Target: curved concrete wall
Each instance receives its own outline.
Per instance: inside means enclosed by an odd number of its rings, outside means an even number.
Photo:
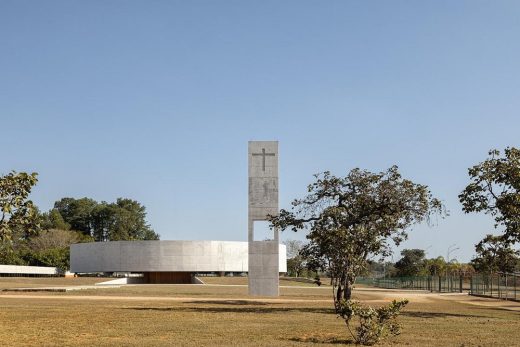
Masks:
[[[71,272],[81,273],[92,272],[248,272],[248,243],[235,241],[113,241],[109,242],[84,243],[71,245],[70,259]],[[286,272],[286,245],[279,245],[280,249],[279,264],[279,272]]]

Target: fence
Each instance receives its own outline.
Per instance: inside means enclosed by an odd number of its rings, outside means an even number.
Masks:
[[[470,295],[491,297],[508,300],[520,301],[520,274],[495,273],[497,274],[479,274],[472,276],[470,287]]]
[[[404,289],[427,290],[431,292],[462,292],[464,288],[464,281],[463,276],[430,276],[402,277],[380,278],[359,278],[355,283],[363,284],[380,288],[391,289]]]

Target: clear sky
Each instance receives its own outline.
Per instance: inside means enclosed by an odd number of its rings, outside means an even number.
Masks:
[[[136,199],[147,207],[149,221],[163,239],[247,240],[247,140],[280,140],[280,204],[287,209],[292,199],[303,194],[314,173],[329,170],[340,176],[355,167],[381,171],[396,163],[405,177],[430,186],[433,193],[445,202],[452,215],[433,227],[417,226],[404,247],[427,248],[428,256],[446,255],[447,246],[456,243],[460,248],[453,255],[464,262],[471,258],[475,243],[494,229],[490,216],[463,215],[457,196],[468,182],[467,168],[485,159],[489,149],[520,145],[520,2],[514,1],[49,1],[0,0],[0,174],[13,170],[38,172],[40,180],[31,197],[43,211],[52,207],[54,201],[66,196],[111,201],[121,196]],[[303,238],[287,230],[282,238]]]

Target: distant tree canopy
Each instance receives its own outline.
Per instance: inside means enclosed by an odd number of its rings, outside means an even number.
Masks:
[[[397,270],[397,276],[416,276],[420,274],[424,268],[425,256],[425,251],[421,249],[404,249],[401,253],[402,258],[396,262],[395,267]]]
[[[306,261],[305,257],[301,253],[301,252],[305,244],[303,241],[297,240],[287,240],[283,242],[286,246],[287,262],[287,274],[290,276],[300,277],[304,271],[306,265]]]
[[[477,271],[489,273],[502,272],[506,273],[511,272],[515,272],[518,268],[520,257],[520,252],[514,249],[508,244],[503,242],[502,237],[488,234],[482,241],[475,246],[475,248],[477,255],[472,261],[473,266]]]
[[[28,239],[22,252],[22,257],[28,264],[36,266],[50,266],[59,268],[63,270],[69,269],[70,263],[70,245],[75,243],[88,242],[93,242],[92,238],[81,233],[68,230],[53,229],[49,230],[42,230],[39,235]]]
[[[504,152],[504,156],[501,155],[499,150],[491,150],[489,153],[489,158],[468,170],[471,182],[458,197],[463,206],[463,211],[467,213],[474,212],[483,212],[494,217],[495,221],[495,228],[502,226],[503,237],[502,241],[509,243],[520,242],[520,150],[513,147],[507,147]]]
[[[75,199],[73,198],[63,198],[54,204],[54,208],[44,216],[44,224],[50,228],[76,230],[81,232],[85,235],[91,236],[96,241],[137,240],[155,240],[159,239],[159,235],[155,233],[146,220],[146,208],[138,202],[134,200],[119,197],[115,203],[111,203],[103,202],[99,203],[92,199],[88,198]]]
[[[468,276],[474,274],[475,270],[472,264],[464,263],[460,263],[455,259],[450,260],[448,264],[444,257],[440,256],[436,258],[425,259],[422,255],[425,250],[417,249],[406,249],[401,252],[403,257],[394,264],[390,262],[382,263],[376,263],[372,262],[370,265],[370,271],[367,272],[367,276],[373,276],[380,277],[383,273],[387,277],[428,276],[436,276],[457,275]]]
[[[424,263],[425,273],[426,275],[430,275],[432,276],[436,275],[440,275],[446,272],[447,266],[445,258],[441,256],[438,256],[440,257],[430,259],[426,259]]]
[[[66,270],[69,266],[69,251],[71,243],[99,241],[124,240],[159,240],[159,235],[155,233],[146,220],[146,208],[135,200],[119,198],[114,203],[100,202],[87,198],[76,199],[72,198],[64,198],[55,202],[54,208],[45,213],[40,213],[38,209],[29,198],[32,187],[38,182],[36,173],[29,174],[24,172],[18,173],[14,171],[6,175],[0,177],[0,264],[48,266],[54,266]]]

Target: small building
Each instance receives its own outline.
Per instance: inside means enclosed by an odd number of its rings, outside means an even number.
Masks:
[[[172,241],[114,241],[73,244],[70,248],[70,272],[75,273],[121,273],[142,274],[142,282],[147,283],[193,283],[195,274],[236,274],[248,272],[248,242],[230,241]],[[279,244],[280,255],[278,260],[279,272],[284,274],[287,270],[286,261],[286,246]]]
[[[11,265],[0,265],[0,277],[53,277],[61,275],[60,271],[55,267],[27,266]]]

